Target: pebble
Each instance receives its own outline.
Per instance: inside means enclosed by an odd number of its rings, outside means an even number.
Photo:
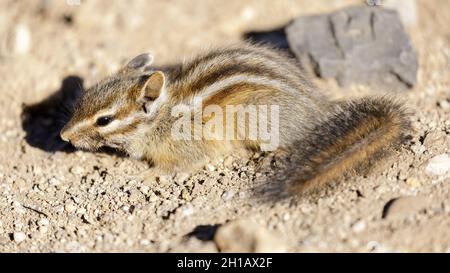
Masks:
[[[180,185],[184,182],[190,178],[190,174],[189,173],[181,172],[179,174],[178,172],[175,178],[175,182]]]
[[[138,190],[134,189],[132,190],[130,190],[130,194],[129,199],[130,202],[135,202],[139,200],[140,198],[141,193]]]
[[[50,185],[59,185],[60,183],[60,182],[57,178],[53,177],[51,178],[50,178],[48,182],[49,182]]]
[[[77,175],[81,175],[81,174],[85,173],[84,167],[83,169],[81,166],[75,166],[76,167],[72,167],[70,170],[70,172]]]
[[[183,217],[186,217],[191,216],[194,212],[194,206],[193,208],[192,204],[187,204],[180,207],[180,212]]]
[[[247,220],[239,220],[231,222],[219,227],[214,237],[214,241],[216,245],[221,252],[255,252],[259,253],[272,252],[286,252],[286,247],[282,240],[278,237],[251,221]]]
[[[211,164],[207,164],[205,167],[206,170],[212,172],[216,170],[215,166]]]
[[[22,232],[14,232],[13,234],[13,238],[16,243],[19,243],[25,240],[26,238],[26,234]]]
[[[141,193],[145,195],[148,195],[150,190],[150,187],[147,185],[142,185],[140,188]]]
[[[441,102],[440,100],[438,104],[439,106],[439,107],[445,110],[446,110],[450,109],[450,102],[447,100],[441,100]]]
[[[39,227],[39,232],[43,234],[47,233],[48,231],[48,227],[46,226],[43,226]]]
[[[184,188],[183,190],[182,188],[181,195],[182,199],[188,201],[190,201],[192,198],[190,193],[188,189]]]
[[[430,199],[423,196],[405,196],[401,197],[392,199],[385,204],[382,217],[384,218],[405,217],[418,212],[428,207],[431,203]]]
[[[417,188],[423,185],[422,184],[417,178],[413,177],[408,177],[410,178],[407,178],[405,182],[409,187],[413,188]]]
[[[369,241],[367,244],[367,249],[372,252],[376,252],[380,250],[381,248],[381,246],[379,242],[375,241]]]
[[[11,50],[13,54],[22,55],[28,53],[31,47],[31,33],[27,25],[23,24],[19,24],[14,27],[14,28],[11,34],[10,35],[9,44],[10,50]]]
[[[125,212],[129,212],[130,208],[129,206],[125,205],[124,205],[120,208]]]
[[[46,218],[42,218],[37,222],[38,226],[42,227],[43,226],[48,226],[49,224],[49,220]]]
[[[75,211],[77,208],[73,202],[67,202],[64,207],[64,209],[67,213],[71,213]]]
[[[150,245],[150,241],[146,239],[142,239],[141,241],[140,239],[140,244],[144,246],[146,246]]]
[[[240,191],[242,192],[239,192],[239,198],[244,199],[246,199],[248,197],[248,193],[244,191]]]
[[[158,177],[158,180],[160,185],[164,185],[168,183],[170,181],[170,177],[166,175],[162,175]]]
[[[54,211],[57,213],[62,213],[64,210],[64,206],[60,205],[58,205],[54,207]]]
[[[427,149],[426,146],[423,145],[419,143],[415,143],[417,144],[412,145],[410,149],[414,152],[415,155],[420,155],[424,153]]]
[[[235,193],[235,192],[231,190],[229,191],[224,191],[221,196],[222,200],[227,201],[229,201],[234,197]]]
[[[427,174],[435,176],[440,176],[444,175],[450,171],[450,159],[449,155],[445,154],[441,154],[434,157],[429,160],[425,170]]]
[[[352,229],[355,233],[359,233],[365,230],[366,229],[366,225],[365,221],[361,220],[360,220],[356,222],[352,225]]]

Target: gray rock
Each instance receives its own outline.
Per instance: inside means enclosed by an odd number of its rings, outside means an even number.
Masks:
[[[388,88],[399,90],[412,87],[416,82],[418,63],[416,54],[412,47],[409,37],[405,31],[396,11],[376,7],[362,6],[353,6],[330,14],[306,16],[300,17],[287,26],[285,30],[291,50],[303,63],[312,67],[318,76],[326,78],[336,78],[340,86],[347,86],[352,83],[364,84],[372,86]]]

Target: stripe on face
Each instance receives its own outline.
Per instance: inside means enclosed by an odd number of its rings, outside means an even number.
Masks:
[[[136,123],[136,121],[140,121],[145,117],[144,114],[140,113],[134,113],[122,119],[115,119],[109,124],[105,126],[101,127],[97,127],[98,132],[103,136],[108,135],[119,133],[125,128],[129,127],[131,125]]]
[[[120,107],[121,105],[120,103],[116,103],[107,109],[101,110],[96,113],[91,117],[80,121],[76,123],[68,129],[68,133],[71,134],[87,130],[92,127],[95,127],[97,131],[101,134],[106,134],[118,129],[131,123],[136,118],[132,115],[129,115],[132,110],[132,107]],[[105,126],[99,127],[95,126],[97,119],[104,116],[113,116],[114,120],[109,124]]]

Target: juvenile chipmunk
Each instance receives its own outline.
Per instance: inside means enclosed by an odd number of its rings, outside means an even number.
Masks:
[[[298,169],[290,175],[292,182],[284,184],[282,191],[289,193],[298,193],[332,181],[351,171],[359,169],[403,142],[409,130],[409,122],[401,104],[385,97],[377,98],[366,98],[350,101],[329,101],[310,83],[305,74],[295,60],[275,50],[261,46],[245,44],[210,51],[182,64],[162,70],[156,70],[151,65],[153,57],[147,53],[137,56],[115,74],[103,80],[83,93],[74,109],[73,115],[61,132],[61,138],[82,149],[95,150],[103,146],[109,146],[123,151],[132,157],[152,162],[154,167],[163,172],[193,171],[210,160],[245,149],[260,149],[268,143],[266,138],[251,136],[253,125],[242,121],[257,119],[257,133],[261,127],[260,118],[269,112],[263,108],[247,108],[251,106],[267,106],[277,113],[264,120],[276,135],[276,147],[296,154]],[[174,129],[183,117],[173,112],[181,107],[189,113],[188,120],[195,121],[198,113],[209,109],[210,114],[200,115],[200,125],[207,125],[214,116],[219,117],[215,122],[216,127],[212,129],[198,128],[190,123],[186,126],[188,134],[194,134],[200,130],[200,137],[178,139],[174,134]],[[229,106],[244,107],[246,117],[239,120],[237,112],[231,114]],[[201,107],[190,107],[200,101]],[[226,127],[227,120],[235,126]]]

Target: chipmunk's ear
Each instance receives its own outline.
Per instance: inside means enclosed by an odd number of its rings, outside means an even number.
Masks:
[[[137,56],[127,63],[126,67],[133,70],[138,70],[143,72],[152,70],[151,69],[151,64],[153,63],[153,59],[154,59],[152,55],[148,53],[144,53]]]
[[[161,71],[156,71],[147,77],[142,89],[141,98],[144,98],[145,101],[152,101],[159,97],[164,87],[165,83],[165,77],[163,72]]]

